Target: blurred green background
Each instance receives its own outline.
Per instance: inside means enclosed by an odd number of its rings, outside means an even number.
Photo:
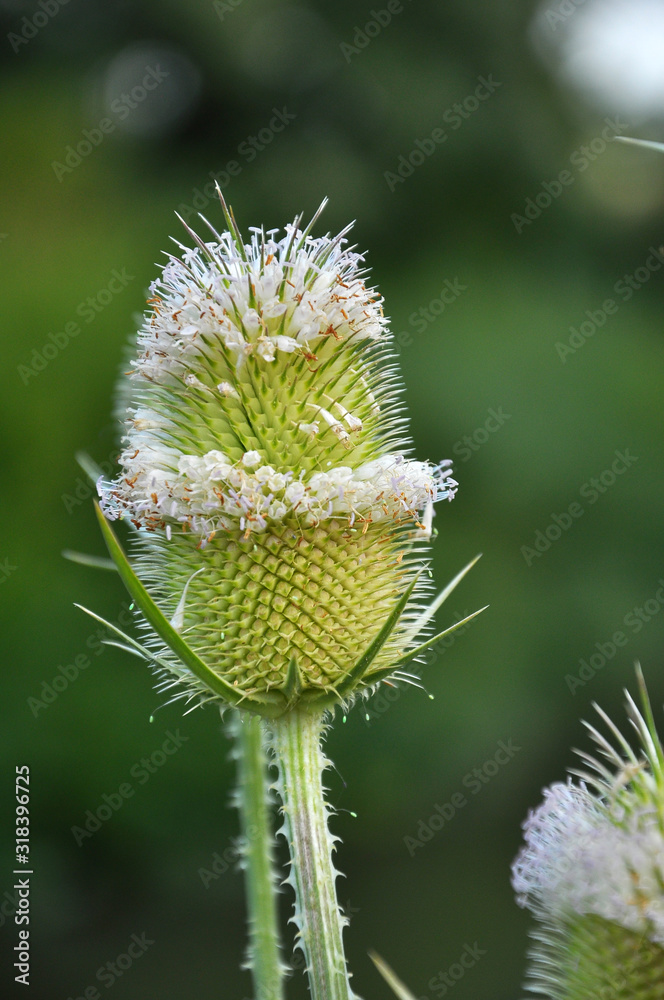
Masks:
[[[0,262],[3,281],[3,419],[1,587],[4,649],[1,916],[5,981],[12,992],[13,765],[29,763],[32,777],[32,998],[64,1000],[97,986],[102,996],[242,1000],[251,996],[250,976],[239,970],[245,939],[242,879],[233,867],[207,879],[216,855],[232,859],[238,817],[228,806],[234,771],[217,711],[160,710],[149,672],[136,659],[101,646],[92,622],[72,606],[76,600],[116,621],[126,598],[117,578],[64,562],[63,548],[102,553],[90,493],[73,455],[82,448],[103,464],[115,456],[114,386],[124,349],[171,236],[182,237],[175,209],[195,223],[198,208],[220,226],[221,212],[204,188],[216,174],[242,225],[280,226],[331,197],[318,232],[338,230],[351,219],[393,321],[418,457],[454,458],[460,493],[437,511],[434,573],[441,586],[479,551],[485,556],[439,614],[440,627],[488,602],[492,606],[423,673],[428,693],[407,688],[393,704],[382,695],[336,722],[327,744],[338,769],[327,778],[339,836],[340,897],[353,918],[346,939],[356,990],[366,999],[390,996],[366,955],[378,950],[423,1000],[443,995],[439,978],[470,944],[485,953],[448,992],[458,1000],[510,1000],[520,994],[529,917],[515,906],[508,875],[526,812],[574,760],[571,745],[588,746],[579,718],[593,718],[593,699],[622,719],[622,687],[634,687],[633,661],[641,659],[661,721],[663,648],[662,272],[655,250],[664,244],[664,156],[611,141],[617,133],[664,139],[662,5],[634,2],[477,0],[309,3],[58,0],[2,0]],[[72,830],[128,780],[136,794],[78,846]],[[141,784],[135,766],[177,730],[188,740]],[[96,972],[125,952],[133,933],[153,942],[121,977]],[[425,843],[424,822],[458,792],[466,805]],[[499,768],[491,762],[501,740],[521,749]],[[308,995],[299,972],[288,986],[293,1000]],[[268,130],[276,108],[289,122],[279,133]],[[107,291],[114,271],[123,276],[121,290]],[[582,516],[556,520],[577,502]],[[611,465],[627,450],[629,468]],[[139,90],[150,69],[154,90]]]

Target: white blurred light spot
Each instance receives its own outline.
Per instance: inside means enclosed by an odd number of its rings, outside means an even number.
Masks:
[[[170,132],[189,116],[195,105],[201,86],[200,74],[186,55],[174,47],[151,42],[130,45],[117,54],[106,68],[103,80],[103,102],[105,110],[120,129],[135,135],[151,138]]]
[[[548,62],[553,61],[555,70],[561,79],[585,94],[588,99],[603,109],[644,116],[664,116],[664,0],[554,0],[541,5],[533,25],[534,41]]]

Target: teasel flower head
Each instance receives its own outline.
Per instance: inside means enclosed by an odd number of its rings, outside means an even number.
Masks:
[[[528,991],[557,1000],[655,1000],[664,996],[664,756],[641,673],[637,670],[643,704],[642,714],[627,693],[628,718],[640,744],[637,752],[600,708],[595,707],[610,733],[611,740],[586,723],[600,753],[597,757],[577,751],[587,768],[570,772],[581,781],[556,784],[545,790],[543,803],[525,821],[525,846],[513,864],[513,884],[519,904],[530,909],[539,922],[530,955]]]
[[[367,285],[363,257],[345,244],[349,226],[335,237],[309,235],[323,206],[304,230],[299,216],[285,231],[254,229],[246,241],[219,191],[228,229],[220,234],[203,218],[211,237],[205,241],[186,226],[192,247],[180,245],[152,286],[133,361],[121,387],[124,427],[119,476],[113,481],[98,481],[105,537],[143,616],[148,635],[138,651],[151,657],[165,684],[197,703],[215,697],[266,715],[277,715],[295,703],[323,705],[350,701],[418,655],[417,637],[432,614],[421,605],[428,583],[424,567],[435,501],[453,498],[456,488],[448,460],[437,464],[413,459],[402,410],[400,384],[380,296]],[[133,525],[129,565],[107,522],[121,517]]]

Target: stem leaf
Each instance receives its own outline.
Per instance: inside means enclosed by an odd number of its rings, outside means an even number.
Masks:
[[[228,703],[242,706],[249,710],[252,708],[252,701],[260,703],[260,711],[267,715],[277,715],[284,710],[283,696],[275,697],[267,693],[258,698],[246,695],[211,670],[187,644],[164,616],[134,572],[120,544],[98,505],[94,503],[97,517],[110,554],[127,589],[144,616],[160,638],[192,673],[208,688]]]
[[[475,565],[481,557],[481,552],[465,566],[447,585],[437,596],[434,600],[414,622],[412,628],[414,638],[428,622],[465,576]]]
[[[428,648],[436,643],[445,636],[455,631],[472,620],[489,607],[488,605],[481,608],[457,622],[420,645],[409,651],[397,660],[393,666],[392,670],[400,668],[415,658]]]
[[[402,613],[412,594],[420,575],[418,573],[399,599],[379,632],[354,666],[335,688],[340,698],[348,696],[364,676],[396,626]]]

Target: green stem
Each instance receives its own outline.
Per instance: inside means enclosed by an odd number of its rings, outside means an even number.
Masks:
[[[245,967],[252,971],[256,1000],[285,1000],[283,974],[285,970],[280,958],[280,941],[273,856],[273,838],[268,778],[261,720],[255,716],[237,712],[231,728],[236,740],[238,767],[238,785],[236,802],[240,813],[242,837],[242,855],[247,897],[249,939]]]
[[[298,928],[297,946],[304,952],[312,1000],[354,1000],[355,995],[351,989],[344,953],[342,933],[347,921],[341,914],[336,900],[335,881],[337,873],[331,858],[335,839],[328,830],[329,810],[325,802],[322,775],[328,763],[321,750],[321,738],[324,728],[322,715],[294,709],[268,723],[272,736],[271,744],[279,774],[277,789],[281,798],[284,823],[280,832],[287,838],[291,859],[289,881],[295,892],[294,922]]]

